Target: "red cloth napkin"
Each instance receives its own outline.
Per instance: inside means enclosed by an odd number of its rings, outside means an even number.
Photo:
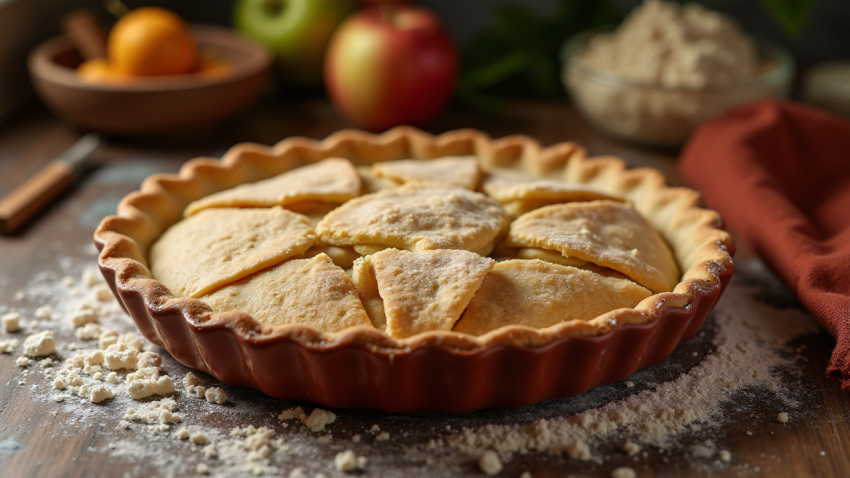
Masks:
[[[850,122],[818,110],[793,103],[771,101],[746,105],[701,125],[691,137],[680,158],[680,167],[686,179],[704,195],[707,206],[721,213],[729,227],[771,268],[798,297],[802,303],[838,341],[827,372],[840,380],[843,389],[850,390]]]

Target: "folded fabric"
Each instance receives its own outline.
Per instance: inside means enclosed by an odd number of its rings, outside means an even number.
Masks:
[[[793,103],[771,101],[746,105],[701,125],[691,138],[680,157],[680,168],[687,180],[704,195],[707,206],[721,213],[730,229],[768,265],[798,297],[802,303],[838,341],[827,371],[841,381],[843,389],[850,389],[850,122],[818,110]]]

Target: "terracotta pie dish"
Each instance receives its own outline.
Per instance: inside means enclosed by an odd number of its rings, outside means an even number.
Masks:
[[[580,147],[570,142],[543,148],[530,137],[514,136],[494,140],[475,130],[459,130],[435,136],[404,126],[377,136],[358,131],[341,131],[322,141],[291,137],[270,148],[246,143],[231,148],[220,161],[201,157],[186,163],[178,175],[156,174],[144,180],[140,191],[129,194],[119,203],[117,215],[104,218],[95,234],[101,270],[116,296],[146,338],[168,350],[178,360],[230,384],[251,387],[275,397],[310,401],[329,407],[374,409],[392,412],[435,411],[460,412],[487,408],[514,407],[575,395],[602,384],[623,380],[639,369],[664,361],[678,344],[694,336],[731,278],[735,247],[718,214],[699,207],[700,197],[694,190],[667,187],[661,173],[650,169],[628,170],[619,158],[588,158]],[[367,305],[374,326],[357,325],[326,333],[299,322],[265,326],[244,311],[215,312],[203,295],[178,291],[179,298],[152,276],[150,259],[159,252],[153,246],[168,229],[209,201],[212,194],[269,178],[329,158],[344,158],[359,166],[404,159],[429,160],[449,156],[472,156],[489,177],[501,170],[514,170],[618,198],[625,203],[595,201],[595,206],[634,210],[666,251],[676,279],[669,283],[633,284],[618,272],[608,270],[611,280],[644,291],[632,307],[617,308],[593,318],[562,321],[537,328],[510,324],[473,332],[469,325],[472,304],[453,328],[402,333],[390,326],[379,327]],[[514,220],[506,244],[523,240],[513,228],[524,218],[565,209],[561,204],[537,209]],[[479,309],[498,314],[494,300],[479,301]],[[319,239],[331,213],[318,224]],[[363,259],[382,257],[357,249]],[[334,210],[333,215],[348,206],[367,196],[362,196]],[[535,316],[515,323],[535,323]],[[576,271],[573,267],[547,266]]]

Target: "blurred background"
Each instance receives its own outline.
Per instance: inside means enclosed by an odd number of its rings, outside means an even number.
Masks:
[[[484,108],[493,107],[492,96],[544,98],[566,98],[565,91],[558,81],[556,52],[568,37],[590,27],[607,24],[614,25],[640,2],[636,0],[455,0],[422,0],[414,3],[434,11],[462,53],[461,72],[456,88],[461,105]],[[775,43],[791,53],[803,73],[812,65],[830,60],[850,58],[850,3],[845,0],[712,0],[699,2],[709,8],[730,15],[752,36]],[[25,65],[28,54],[39,42],[60,32],[60,19],[63,14],[80,7],[88,7],[94,10],[106,28],[117,20],[99,0],[0,0],[0,118],[9,118],[10,114],[33,98]],[[154,5],[172,10],[189,22],[230,26],[234,25],[234,0],[195,0],[165,1],[127,0],[123,3],[131,9]],[[507,55],[514,50],[524,51],[529,57],[525,65],[510,72],[491,73],[491,78],[481,79],[481,66],[491,66],[495,57]],[[316,89],[283,89],[282,94],[322,94]],[[470,78],[478,74],[478,84],[469,86]]]

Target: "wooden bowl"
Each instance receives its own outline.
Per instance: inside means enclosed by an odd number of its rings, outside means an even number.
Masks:
[[[57,37],[42,43],[29,55],[29,69],[36,91],[43,101],[59,115],[86,129],[123,136],[175,136],[183,132],[203,130],[237,113],[257,97],[267,79],[271,58],[263,48],[244,39],[226,28],[209,26],[192,26],[192,34],[201,51],[213,51],[230,65],[228,70],[219,76],[195,74],[136,78],[120,84],[94,84],[81,81],[75,69],[82,61],[67,37]]]

